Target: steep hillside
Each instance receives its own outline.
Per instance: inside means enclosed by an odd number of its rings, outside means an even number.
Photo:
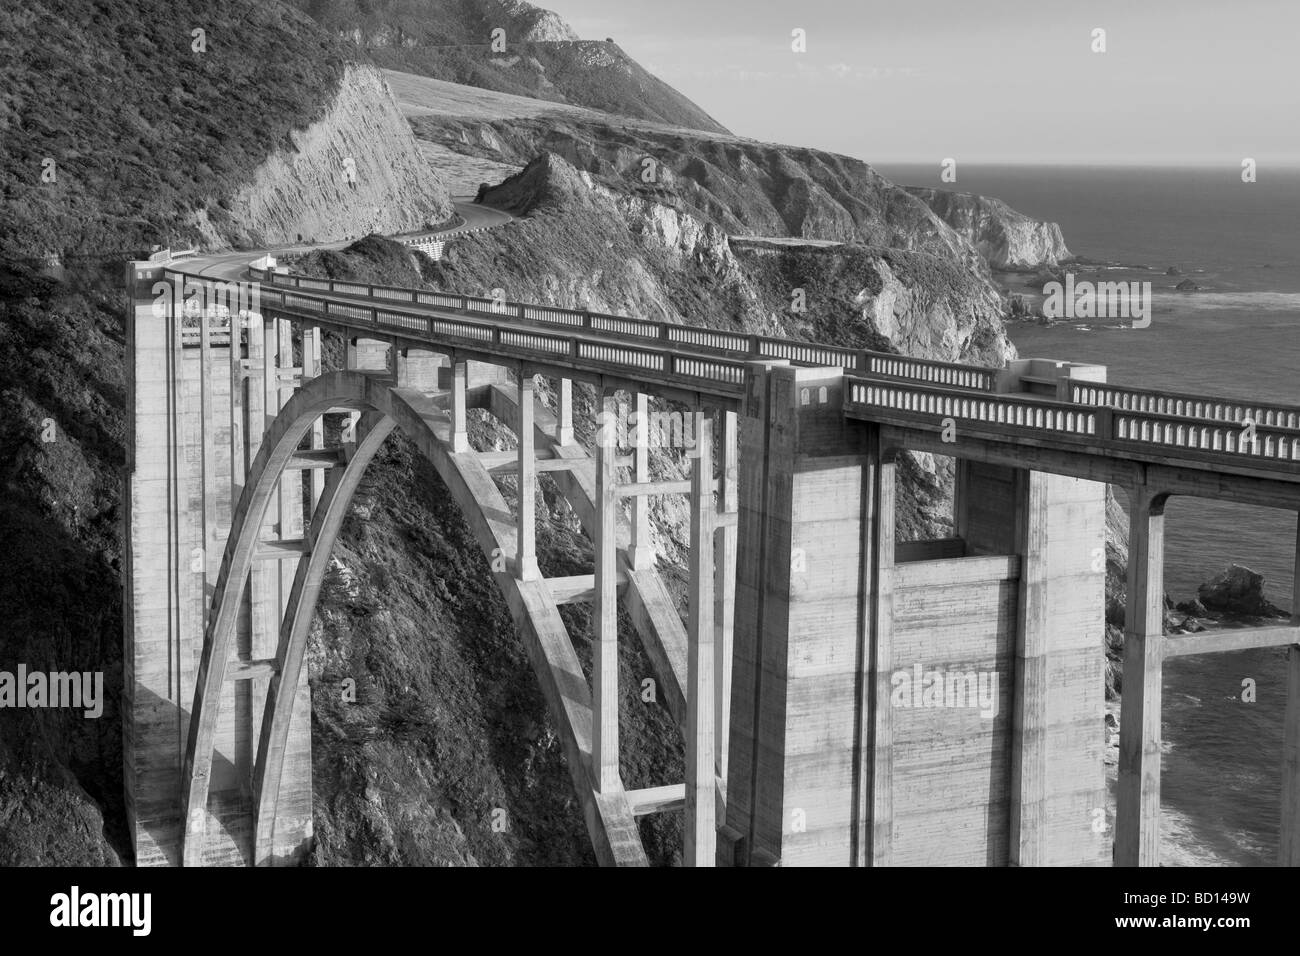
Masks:
[[[1072,257],[1057,223],[1036,221],[1016,211],[998,199],[934,188],[906,186],[906,190],[926,203],[942,220],[972,243],[992,268],[1005,269],[1033,268],[1044,265],[1054,266]]]
[[[0,8],[0,139],[5,187],[0,199],[0,253],[7,259],[115,255],[161,242],[182,243],[195,236],[181,224],[186,213],[203,208],[218,231],[230,227],[229,212],[220,201],[240,188],[292,129],[322,115],[344,74],[346,47],[292,7],[241,2],[219,10],[193,0],[123,0],[111,4],[80,0],[36,0]],[[194,30],[203,30],[204,52],[196,52]]]
[[[556,14],[516,0],[428,0],[419,4],[395,0],[293,0],[323,24],[357,41],[382,66],[486,89],[595,108],[613,114],[724,134],[726,130],[701,108],[637,64],[612,40],[582,40]]]
[[[204,209],[189,220],[200,229],[204,242],[215,245],[225,240],[252,247],[281,243],[377,233],[392,234],[447,222],[453,212],[447,188],[425,160],[380,73],[372,66],[349,64],[323,116],[304,129],[292,131],[285,143],[253,170],[249,182],[223,203],[230,225],[222,231]]]
[[[398,208],[415,224],[447,213],[445,188],[422,166],[408,126],[378,94],[383,84],[372,66],[350,67],[348,46],[292,6],[243,2],[216,7],[187,0],[39,0],[0,9],[0,323],[0,670],[102,672],[103,712],[94,719],[68,709],[0,709],[0,864],[101,864],[130,861],[122,788],[121,491],[125,397],[122,312],[123,261],[158,244],[245,240],[311,227],[361,233],[375,205]],[[326,176],[348,148],[360,173],[356,200],[331,197]],[[317,212],[328,203],[344,208],[330,220],[294,220],[294,207]]]

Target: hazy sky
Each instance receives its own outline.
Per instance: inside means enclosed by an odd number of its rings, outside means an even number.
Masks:
[[[609,38],[740,136],[838,151],[873,162],[1007,162],[1227,164],[1238,168],[1244,156],[1265,163],[1300,163],[1300,0],[860,0],[534,0],[563,16],[584,39]],[[807,53],[791,52],[791,30],[806,30]],[[1092,53],[1092,30],[1105,28],[1107,52]]]

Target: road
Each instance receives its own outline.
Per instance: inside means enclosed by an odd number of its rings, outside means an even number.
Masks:
[[[301,243],[232,252],[201,255],[178,263],[185,271],[220,279],[239,280],[243,278],[248,263],[265,255],[277,256],[315,251],[335,251],[351,245],[354,239],[327,243]],[[516,218],[511,214],[491,207],[473,203],[470,197],[453,197],[454,208],[463,220],[462,224],[440,229],[402,235],[441,235],[449,238],[503,225]]]

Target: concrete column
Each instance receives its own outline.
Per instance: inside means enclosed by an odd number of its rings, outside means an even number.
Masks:
[[[618,611],[616,555],[617,489],[615,465],[618,450],[614,427],[617,411],[614,392],[601,389],[600,400],[602,422],[608,441],[596,443],[595,537],[593,543],[595,570],[592,616],[593,732],[592,772],[594,788],[600,793],[621,788],[619,772],[618,683]]]
[[[1161,699],[1162,692],[1164,497],[1154,496],[1145,485],[1131,488],[1128,582],[1121,710],[1114,862],[1119,866],[1159,866]]]
[[[534,377],[521,368],[519,373],[518,392],[519,425],[518,436],[518,509],[516,575],[522,581],[538,580],[541,576],[537,565],[535,537],[536,518],[535,514],[536,472],[534,415],[535,385]]]
[[[126,487],[123,503],[126,532],[124,544],[124,625],[123,750],[126,809],[137,866],[177,864],[179,857],[180,822],[178,818],[179,762],[175,756],[184,749],[189,701],[183,701],[183,622],[180,580],[189,570],[189,545],[176,521],[183,473],[179,466],[177,383],[179,378],[180,342],[172,285],[164,279],[161,265],[132,261],[125,276],[130,294],[126,316],[127,402]],[[164,291],[156,302],[153,287],[157,282]]]
[[[717,509],[718,514],[729,516],[732,520],[715,530],[714,637],[714,673],[716,693],[714,708],[715,729],[714,733],[715,767],[718,777],[727,781],[727,760],[730,719],[731,663],[734,622],[737,529],[734,518],[737,511],[738,439],[738,418],[734,411],[723,411],[722,416],[721,453],[722,462]]]
[[[714,679],[713,534],[716,508],[713,495],[712,417],[709,411],[698,409],[691,412],[696,454],[691,464],[689,588],[688,605],[688,647],[685,809],[683,859],[687,866],[712,866],[716,855],[714,727]]]
[[[1093,865],[1109,861],[1109,837],[1095,826],[1105,806],[1105,787],[1096,729],[1104,718],[1104,663],[1097,651],[1104,639],[1104,618],[1098,610],[1104,603],[1105,484],[1068,477],[1021,470],[1016,472],[1015,527],[1021,561],[1017,601],[1019,610],[1013,661],[1011,708],[1011,781],[1008,862],[1018,866]]]
[[[561,445],[569,445],[574,442],[573,425],[572,394],[572,381],[566,377],[556,380],[556,424],[555,441]]]
[[[884,867],[894,862],[894,734],[891,681],[895,658],[894,612],[894,586],[897,482],[895,458],[883,447],[878,429],[871,428],[867,436],[868,460],[863,478],[863,518],[860,528],[861,576],[864,598],[864,620],[857,640],[861,690],[858,705],[863,716],[858,723],[863,732],[856,749],[854,775],[858,782],[859,801],[855,809],[854,863],[861,866]]]
[[[408,348],[394,351],[396,366],[396,376],[399,387],[412,388],[427,394],[437,390],[439,371],[445,363],[443,357],[432,351]]]
[[[842,370],[798,368],[755,361],[746,388],[744,416],[740,421],[741,459],[755,464],[739,471],[739,520],[726,824],[720,835],[719,859],[723,864],[844,865],[852,863],[859,788],[866,785],[854,756],[862,741],[863,683],[859,647],[864,637],[861,598],[863,543],[873,537],[863,526],[867,468],[866,427],[844,422]],[[819,396],[824,386],[828,400],[803,402],[804,395]]]
[[[651,498],[647,495],[639,495],[631,498],[631,534],[629,550],[629,559],[633,569],[640,570],[654,567],[655,555],[651,540],[649,511]],[[649,482],[649,438],[650,430],[647,394],[638,392],[636,396],[636,427],[635,431],[633,479],[636,483]]]
[[[1047,731],[1049,686],[1047,673],[1048,651],[1054,608],[1049,605],[1045,587],[1043,554],[1049,546],[1047,513],[1048,505],[1047,475],[1038,472],[1018,471],[1019,504],[1016,523],[1022,561],[1019,589],[1020,620],[1015,653],[1015,688],[1011,751],[1012,768],[1009,861],[1014,866],[1039,866],[1046,862],[1045,792],[1047,783]]]
[[[463,453],[469,451],[466,417],[467,403],[467,362],[457,360],[453,363],[452,386],[452,452]]]
[[[243,490],[247,467],[245,455],[246,401],[245,394],[245,362],[242,341],[243,332],[249,321],[247,313],[232,314],[230,358],[231,405],[230,409],[231,485],[231,504],[238,502]]]
[[[302,332],[303,369],[302,376],[305,384],[323,373],[321,351],[322,339],[320,327],[315,326],[304,326]],[[312,469],[309,474],[311,493],[311,508],[314,510],[319,501],[324,489],[326,473],[323,469]],[[324,418],[318,418],[311,428],[310,447],[314,450],[324,449]]]
[[[200,389],[200,433],[201,479],[205,596],[215,589],[224,542],[223,536],[219,531],[217,517],[218,496],[215,455],[216,435],[216,414],[214,404],[214,380],[217,373],[212,342],[211,326],[215,317],[206,306],[199,317],[200,347],[198,374]],[[210,605],[206,598],[203,602],[203,623],[206,628]]]

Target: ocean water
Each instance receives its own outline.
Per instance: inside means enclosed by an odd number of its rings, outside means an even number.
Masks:
[[[1022,356],[1104,363],[1112,383],[1300,405],[1300,169],[1259,169],[1257,183],[1242,183],[1239,168],[1199,169],[1092,167],[958,167],[957,183],[940,184],[936,167],[880,167],[881,173],[901,184],[941,186],[1000,198],[1028,216],[1058,222],[1073,254],[1117,265],[1104,271],[1106,281],[1139,280],[1152,282],[1151,324],[1145,329],[1120,328],[1121,323],[1081,320],[1048,328],[1029,324],[1010,327],[1010,335]],[[1164,681],[1162,806],[1167,813],[1162,832],[1168,862],[1234,865],[1274,865],[1278,837],[1283,709],[1285,705],[1284,651],[1266,650],[1176,659],[1167,664]],[[1197,587],[1234,561],[1262,572],[1272,602],[1290,608],[1296,537],[1296,514],[1186,498],[1174,498],[1166,511],[1165,589],[1177,602],[1194,596]],[[1012,287],[1041,297],[1041,284],[1027,285],[1027,277],[1010,281]],[[1187,277],[1198,283],[1199,293],[1176,292],[1174,286]],[[1245,679],[1256,683],[1256,702],[1242,701]],[[1165,275],[1171,265],[1182,275]]]

